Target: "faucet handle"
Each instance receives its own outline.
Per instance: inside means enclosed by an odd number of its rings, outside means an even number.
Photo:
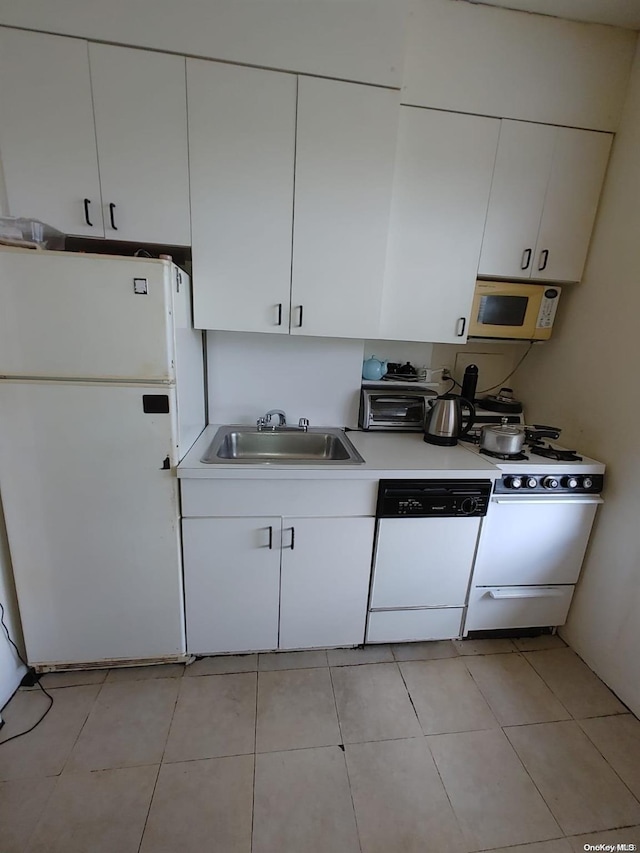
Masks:
[[[260,431],[266,426],[267,420],[265,417],[259,417],[256,422],[257,430]]]
[[[299,421],[299,428],[306,432],[308,430],[309,426],[309,420],[306,418],[300,418]]]

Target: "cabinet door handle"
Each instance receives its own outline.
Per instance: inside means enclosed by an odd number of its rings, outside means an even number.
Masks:
[[[295,529],[296,528],[292,527],[290,528],[291,532],[291,537],[290,544],[287,546],[282,546],[285,548],[290,548],[293,552],[295,545]]]
[[[460,317],[457,322],[457,327],[458,331],[456,333],[458,337],[463,337],[466,327],[466,317]]]
[[[276,325],[281,327],[282,323],[282,309],[283,307],[282,303],[278,303],[276,307],[277,307],[277,318]]]
[[[114,203],[110,203],[109,205],[111,226],[113,230],[118,230],[116,224],[115,226],[114,213],[116,205]]]
[[[273,549],[273,526],[270,525],[268,528],[269,534],[268,548],[271,550]]]
[[[86,224],[91,227],[93,227],[93,223],[90,221],[89,214],[89,207],[91,202],[89,198],[84,198],[84,212]]]
[[[521,265],[521,269],[524,270],[528,269],[531,261],[532,252],[532,248],[528,248],[523,251]]]
[[[299,328],[302,327],[303,323],[303,305],[299,305],[301,306],[298,306],[299,312],[299,321],[297,325]]]
[[[549,250],[546,249],[541,251],[540,258],[540,262],[538,268],[539,271],[542,271],[546,269],[549,254]]]

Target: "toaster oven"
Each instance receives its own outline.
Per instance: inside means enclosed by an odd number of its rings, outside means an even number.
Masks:
[[[426,389],[400,389],[391,387],[382,388],[362,388],[360,401],[359,426],[362,430],[407,431],[422,432],[424,428],[425,414],[429,399],[434,399],[437,395],[435,391]]]

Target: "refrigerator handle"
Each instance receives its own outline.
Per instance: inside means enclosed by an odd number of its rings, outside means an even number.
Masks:
[[[171,467],[169,455],[167,455],[163,462],[160,470],[170,470]]]

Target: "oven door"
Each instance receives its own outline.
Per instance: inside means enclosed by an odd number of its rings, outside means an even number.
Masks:
[[[564,584],[574,584],[578,579],[596,511],[602,499],[596,496],[563,495],[551,496],[494,496],[491,500],[487,515],[483,522],[473,579],[473,586],[497,586]]]

